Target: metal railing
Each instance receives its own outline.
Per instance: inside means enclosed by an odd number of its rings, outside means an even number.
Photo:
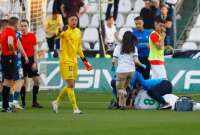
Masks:
[[[191,29],[194,25],[197,19],[197,15],[200,14],[200,0],[195,1],[197,2],[196,6],[193,12],[187,22],[187,23],[184,28],[177,40],[176,44],[177,48],[180,48],[187,38]]]

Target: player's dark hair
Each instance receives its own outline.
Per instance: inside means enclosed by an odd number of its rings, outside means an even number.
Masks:
[[[16,17],[12,17],[8,20],[8,24],[11,26],[15,26],[18,22],[20,20]]]
[[[122,43],[121,54],[128,54],[136,52],[135,51],[135,46],[137,43],[137,38],[131,33],[133,32],[128,31],[127,30],[123,36]]]
[[[8,20],[6,19],[1,19],[0,22],[0,28],[2,28],[6,26],[7,24],[8,26]]]
[[[78,20],[78,17],[76,13],[69,13],[67,16],[67,20],[71,17],[76,17]]]
[[[52,12],[52,15],[57,14],[59,14],[59,11],[55,10]]]
[[[138,16],[134,18],[134,21],[141,20],[143,21],[143,18],[140,16]]]
[[[8,20],[6,19],[4,19],[2,20],[3,26],[8,25]]]
[[[29,26],[29,21],[26,19],[22,19],[21,22],[24,22],[28,24]]]
[[[115,18],[112,16],[108,16],[106,20],[110,20]]]

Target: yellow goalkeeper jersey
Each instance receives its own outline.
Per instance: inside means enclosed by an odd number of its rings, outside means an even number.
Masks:
[[[81,56],[79,57],[84,57],[84,55],[82,49],[82,32],[77,28],[73,29],[69,27],[66,31],[63,31],[60,35],[60,44],[61,42],[60,49],[60,54],[59,56],[60,62],[66,62],[73,63],[77,63],[77,55]]]

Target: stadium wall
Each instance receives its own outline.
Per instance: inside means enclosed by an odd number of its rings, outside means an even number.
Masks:
[[[174,86],[174,92],[200,92],[200,72],[199,68],[200,66],[200,62],[199,60],[187,59],[166,59],[166,67],[168,75],[168,79],[171,81]],[[90,72],[86,71],[83,66],[80,60],[79,63],[79,74],[78,79],[76,83],[76,89],[79,91],[111,91],[110,82],[114,73],[111,72],[111,59],[102,58],[100,59],[91,58],[89,60],[93,66],[94,70]],[[39,62],[39,70],[41,74],[41,89],[44,90],[56,90],[61,88],[64,84],[63,80],[60,77],[59,71],[58,60],[54,59],[55,60],[44,60]]]

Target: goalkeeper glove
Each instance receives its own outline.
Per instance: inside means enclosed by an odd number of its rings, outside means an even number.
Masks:
[[[93,69],[91,64],[89,63],[85,57],[80,59],[82,60],[82,61],[86,70],[89,71],[91,71]]]

